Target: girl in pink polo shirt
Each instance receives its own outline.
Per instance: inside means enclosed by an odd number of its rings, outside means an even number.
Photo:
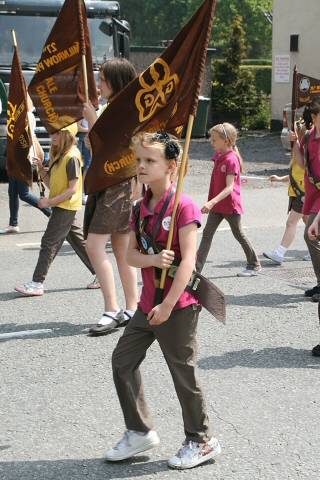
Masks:
[[[209,422],[202,393],[195,374],[196,360],[196,329],[200,307],[194,297],[185,291],[195,265],[197,233],[201,215],[199,209],[189,197],[182,195],[177,209],[172,246],[172,250],[165,250],[169,231],[175,196],[175,185],[172,181],[181,155],[181,148],[178,141],[164,132],[154,133],[139,133],[133,139],[133,149],[137,157],[137,175],[140,182],[149,186],[143,199],[133,210],[130,239],[127,255],[127,260],[130,265],[141,268],[143,283],[142,291],[138,309],[127,326],[113,354],[112,362],[114,380],[127,429],[123,437],[114,447],[107,451],[105,458],[109,461],[120,461],[159,445],[159,438],[154,428],[144,396],[139,367],[152,343],[157,340],[170,370],[183,414],[185,441],[175,456],[168,461],[169,467],[181,469],[191,468],[205,462],[219,454],[221,449],[218,440],[210,434]],[[164,293],[163,301],[155,307],[155,295],[162,269],[169,269],[175,259],[177,269],[173,280],[167,276]]]
[[[310,297],[316,301],[320,301],[320,243],[319,238],[310,238],[308,235],[308,229],[313,222],[320,208],[320,97],[315,97],[310,104],[309,109],[312,117],[313,127],[299,142],[298,136],[296,132],[291,132],[291,139],[294,143],[294,151],[297,161],[301,166],[305,166],[305,196],[303,209],[303,213],[307,218],[304,237],[307,244],[317,281],[317,286],[305,291],[305,296]]]
[[[208,200],[201,209],[202,213],[209,214],[198,251],[197,256],[197,271],[201,272],[207,258],[211,245],[213,236],[222,220],[226,219],[230,226],[233,235],[240,244],[246,256],[247,262],[245,269],[237,274],[239,277],[247,277],[256,276],[261,269],[261,265],[253,248],[246,236],[244,235],[241,224],[241,217],[243,210],[240,187],[240,174],[242,170],[242,160],[236,145],[237,135],[237,131],[235,127],[228,123],[224,123],[214,126],[210,131],[211,139],[211,143],[216,152],[213,158],[214,165],[212,173]]]

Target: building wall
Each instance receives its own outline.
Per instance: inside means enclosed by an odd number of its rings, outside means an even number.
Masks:
[[[319,51],[320,29],[319,25],[320,17],[320,0],[273,0],[273,43],[272,47],[273,63],[272,86],[272,119],[274,124],[282,120],[282,111],[285,104],[291,102],[292,86],[292,72],[295,65],[298,71],[305,74],[316,78],[320,78],[320,56]],[[282,82],[275,82],[275,75],[280,72],[276,68],[276,56],[281,55],[289,55],[290,65],[290,75],[288,81]],[[290,35],[299,34],[299,52],[290,52]]]

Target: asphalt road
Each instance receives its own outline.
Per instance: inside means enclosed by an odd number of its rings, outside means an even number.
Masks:
[[[92,278],[68,245],[64,245],[49,272],[45,295],[40,298],[19,298],[13,290],[14,285],[31,279],[46,218],[41,213],[26,205],[20,205],[20,235],[0,236],[0,346],[1,350],[0,419],[0,480],[54,480],[159,479],[280,480],[317,479],[320,471],[319,438],[319,376],[320,360],[310,355],[310,350],[319,340],[319,335],[316,304],[303,299],[303,289],[316,283],[310,263],[302,260],[306,250],[303,239],[303,225],[299,226],[296,239],[285,263],[280,267],[271,266],[264,260],[262,274],[254,278],[237,278],[236,274],[244,264],[244,255],[224,222],[214,239],[205,272],[225,293],[227,298],[227,325],[223,326],[203,311],[199,325],[199,375],[206,394],[208,408],[215,434],[221,442],[223,453],[217,460],[187,472],[168,471],[166,461],[178,448],[183,437],[180,409],[167,368],[157,345],[152,346],[142,368],[147,395],[161,441],[159,448],[128,461],[113,465],[102,461],[105,449],[117,441],[125,429],[112,380],[110,358],[121,331],[99,338],[89,338],[84,332],[85,328],[98,320],[102,312],[101,293],[84,288]],[[245,186],[243,190],[246,211],[243,220],[248,235],[259,253],[279,244],[286,217],[287,199],[285,187],[271,188],[267,182],[256,181]],[[185,189],[201,204],[205,199],[209,181],[210,163],[192,162]],[[0,185],[0,227],[6,224],[8,215],[6,185]],[[31,331],[18,339],[21,331]],[[122,292],[117,278],[121,300]]]

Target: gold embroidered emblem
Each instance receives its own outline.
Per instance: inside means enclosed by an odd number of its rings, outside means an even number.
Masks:
[[[155,60],[155,61],[146,72],[142,73],[139,77],[139,81],[142,88],[137,94],[135,98],[135,103],[139,113],[139,121],[141,123],[151,118],[157,110],[164,108],[175,93],[180,80],[177,74],[171,75],[169,66],[163,59],[159,58]],[[149,73],[154,83],[149,84],[145,77]]]

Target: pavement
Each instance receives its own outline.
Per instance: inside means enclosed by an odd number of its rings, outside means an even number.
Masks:
[[[0,441],[0,480],[58,480],[154,479],[280,480],[317,479],[320,471],[319,438],[319,379],[320,359],[310,356],[310,349],[320,341],[316,305],[303,297],[304,289],[316,283],[311,264],[301,259],[307,253],[303,237],[303,224],[299,225],[296,238],[284,264],[276,267],[262,257],[262,252],[279,245],[286,219],[287,195],[285,186],[270,187],[266,177],[271,171],[285,169],[283,158],[273,156],[268,162],[249,160],[245,170],[255,176],[265,175],[265,179],[249,181],[243,185],[245,212],[243,224],[262,261],[263,270],[257,278],[237,278],[236,273],[245,265],[243,252],[232,236],[227,224],[223,222],[214,239],[204,273],[225,292],[227,304],[227,323],[224,327],[205,311],[201,313],[198,330],[199,346],[198,373],[204,389],[213,430],[224,450],[219,458],[193,470],[182,472],[168,470],[166,460],[175,453],[183,439],[181,412],[167,367],[157,345],[151,347],[142,368],[147,397],[161,441],[159,448],[118,464],[105,463],[102,458],[104,451],[118,440],[124,431],[124,425],[112,379],[110,359],[121,330],[100,338],[89,338],[85,332],[86,328],[98,320],[102,312],[101,292],[86,290],[86,284],[93,278],[66,243],[53,263],[47,278],[45,296],[36,298],[19,298],[12,287],[31,279],[46,219],[40,212],[24,204],[20,208],[20,235],[0,236],[0,346],[1,350]],[[212,166],[200,152],[195,141],[184,189],[201,205],[206,199]],[[6,185],[0,184],[0,227],[7,225],[8,209]],[[122,291],[117,277],[118,296],[123,303]]]

